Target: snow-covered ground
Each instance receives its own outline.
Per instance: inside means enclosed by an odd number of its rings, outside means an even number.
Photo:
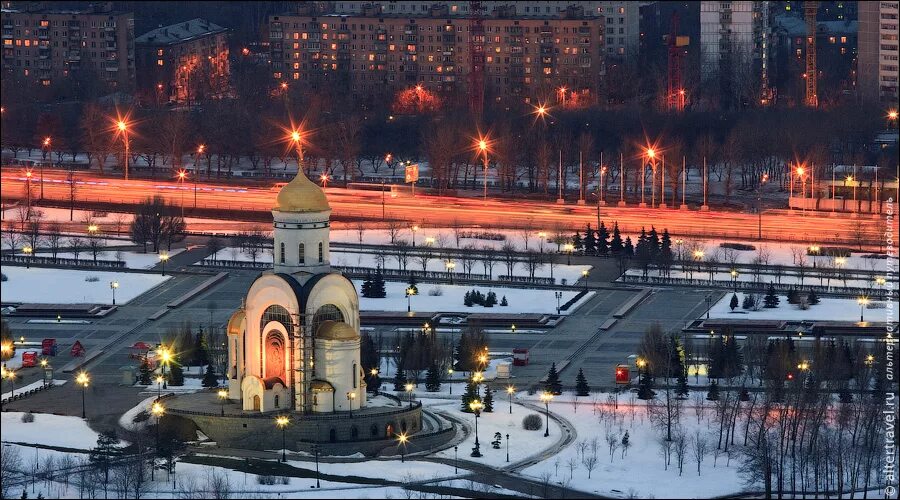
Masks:
[[[662,431],[653,428],[647,418],[645,402],[637,400],[633,411],[627,396],[619,395],[617,412],[608,410],[603,422],[593,410],[592,397],[579,398],[577,411],[572,403],[573,394],[564,394],[555,398],[550,407],[552,412],[566,419],[574,425],[577,433],[576,442],[568,446],[559,453],[521,471],[525,475],[539,479],[547,473],[553,483],[559,482],[573,488],[605,496],[622,497],[634,492],[634,498],[671,498],[674,492],[696,498],[734,494],[743,490],[740,461],[732,459],[730,465],[726,465],[727,457],[720,456],[713,467],[714,458],[711,454],[704,457],[698,476],[696,463],[689,452],[685,460],[683,475],[679,476],[674,453],[667,471],[660,453],[659,443]],[[707,407],[698,423],[689,399],[685,404],[679,431],[689,439],[699,435],[715,448],[716,443],[712,435],[715,426],[711,410]],[[590,443],[594,438],[598,439],[596,468],[588,476],[577,441],[589,443],[584,456],[590,458],[593,454]],[[630,445],[623,458],[620,444],[611,458],[605,436],[610,433],[619,444],[627,431]],[[606,402],[606,395],[598,395],[599,402]],[[569,468],[569,461],[574,461],[574,469]]]
[[[12,442],[71,448],[87,450],[96,446],[98,434],[88,426],[85,420],[78,417],[64,416],[42,413],[33,413],[34,421],[30,423],[22,422],[23,412],[14,412],[4,411],[0,416],[0,436],[3,442]]]
[[[110,287],[111,282],[117,281],[120,285],[116,291],[116,304],[124,304],[170,278],[159,274],[107,271],[92,271],[14,266],[3,266],[2,271],[9,279],[0,286],[0,300],[5,302],[42,303],[83,303],[112,304],[112,291]],[[97,277],[98,281],[85,281],[92,277]]]
[[[28,391],[42,387],[44,385],[44,381],[40,380],[27,385],[22,387],[15,387],[15,394],[21,394]],[[52,381],[54,386],[64,385],[68,380],[59,380],[55,379]],[[11,390],[7,392],[4,392],[0,398],[4,400],[9,397],[13,396],[13,391]],[[18,367],[6,364],[8,369],[15,369]],[[21,361],[18,365],[21,366]]]
[[[412,311],[443,312],[451,312],[522,313],[555,314],[557,304],[554,290],[536,290],[532,289],[420,283],[416,286],[420,294],[410,297]],[[407,299],[405,293],[408,283],[386,282],[387,298],[367,298],[360,296],[360,309],[364,311],[407,311]],[[485,294],[489,291],[494,291],[497,295],[499,303],[505,295],[509,305],[504,307],[498,305],[491,308],[475,305],[468,307],[463,304],[464,294],[474,288]],[[560,314],[568,314],[593,296],[594,292],[588,292],[576,304]],[[564,291],[560,304],[564,304],[580,292],[580,288],[572,291]],[[429,291],[440,289],[441,296],[429,295]],[[362,280],[353,280],[354,284],[361,290]]]
[[[738,306],[733,312],[730,307],[732,293],[727,294],[710,309],[710,318],[777,320],[839,321],[858,321],[860,314],[860,305],[856,299],[821,298],[819,304],[810,306],[805,311],[796,305],[787,303],[787,296],[780,296],[779,307],[770,309],[761,307],[755,311],[742,309],[741,305],[745,294],[738,291]],[[864,320],[886,322],[888,317],[888,306],[893,307],[893,318],[897,318],[897,302],[886,302],[871,300],[863,313]],[[758,295],[761,300],[763,295]]]
[[[772,274],[759,274],[758,281],[764,284],[773,283],[780,283],[786,285],[794,285],[801,287],[813,285],[820,286],[871,288],[874,284],[872,280],[854,279],[843,280],[833,276],[829,278],[822,276],[812,276],[809,268],[802,279],[794,274],[784,274],[779,277]],[[757,275],[749,272],[740,273],[734,279],[729,272],[714,272],[713,281],[721,283],[732,283],[735,279],[739,282],[746,282],[750,283],[757,282]],[[671,269],[667,277],[680,279],[709,280],[710,276],[705,270],[697,271],[682,271],[680,267]],[[626,271],[627,276],[638,277],[643,276],[643,270],[631,268]],[[647,275],[653,277],[657,277],[663,274],[661,270],[655,269],[649,269]]]
[[[127,269],[150,269],[160,263],[160,254],[150,252],[146,253],[134,251],[118,251],[108,250],[97,253],[97,260],[118,261],[124,261]],[[81,260],[93,260],[93,254],[89,251],[81,251],[77,257]],[[68,252],[61,252],[57,254],[57,258],[74,259],[75,257],[74,253]],[[166,252],[170,257],[174,256],[184,251],[184,248],[176,248]],[[42,251],[34,254],[36,257],[49,257],[53,256],[48,252]],[[18,253],[17,255],[24,256],[24,254]]]

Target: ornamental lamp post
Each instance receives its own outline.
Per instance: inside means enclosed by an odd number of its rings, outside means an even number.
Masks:
[[[476,399],[469,403],[469,408],[474,412],[475,416],[475,442],[473,450],[470,456],[475,457],[481,457],[480,446],[478,434],[478,419],[483,408],[483,404],[480,400]]]
[[[221,402],[221,416],[225,416],[224,408],[226,400],[228,395],[228,391],[224,389],[221,389],[217,391],[217,395]]]
[[[159,258],[161,262],[161,275],[165,277],[165,264],[169,259],[169,254],[167,253],[163,253],[159,255]]]
[[[33,249],[30,245],[26,245],[22,250],[26,257],[26,268],[30,268],[30,264],[31,258],[33,254]]]
[[[408,287],[405,291],[406,298],[408,303],[407,312],[411,314],[411,297],[414,293],[414,289],[412,287]]]
[[[161,418],[165,412],[165,408],[161,402],[158,401],[153,403],[151,407],[151,413],[155,416],[157,420],[156,427],[156,449],[158,454],[159,446],[159,431]],[[154,477],[155,464],[151,468],[151,481]]]
[[[352,407],[353,401],[356,397],[356,393],[352,391],[348,391],[346,395],[349,403],[349,416],[352,417]]]
[[[453,381],[453,377],[454,371],[452,368],[448,369],[449,381],[449,394],[452,395]]]
[[[507,432],[506,437],[506,462],[508,462],[510,461],[509,456],[509,440],[510,436]]]
[[[549,437],[549,404],[552,400],[554,396],[549,391],[545,391],[540,395],[540,399],[545,405],[546,419],[546,423],[544,437]]]
[[[286,428],[290,421],[287,416],[278,416],[275,423],[282,431],[282,455],[281,462],[284,463],[286,462]]]
[[[406,444],[408,441],[408,437],[405,432],[397,435],[398,441],[398,447],[400,451],[401,455],[401,463],[405,463],[405,458]]]
[[[110,287],[112,291],[112,305],[116,305],[116,301],[115,294],[117,288],[119,288],[119,282],[117,281],[111,281],[110,283]]]
[[[82,419],[86,418],[85,399],[85,393],[90,381],[88,374],[82,370],[76,377],[76,383],[82,387]]]
[[[512,397],[515,392],[515,387],[511,385],[509,386],[508,386],[506,390],[507,390],[509,401],[509,413],[512,414]]]
[[[405,386],[405,390],[408,394],[409,408],[412,408],[412,392],[414,388],[413,384],[408,382]]]
[[[157,399],[158,401],[161,397],[161,392],[162,384],[163,384],[165,380],[163,376],[162,375],[158,375],[155,380],[158,386],[158,395]]]
[[[858,297],[857,301],[860,306],[860,323],[864,323],[864,311],[865,307],[869,304],[869,298],[865,296],[861,296],[859,297]]]

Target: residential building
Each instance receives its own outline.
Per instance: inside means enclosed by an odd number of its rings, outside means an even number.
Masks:
[[[747,106],[761,98],[765,100],[769,90],[769,54],[771,42],[769,1],[700,1],[700,59],[702,100],[706,100],[708,104],[718,104],[725,107]]]
[[[898,8],[900,1],[867,1],[858,3],[859,26],[858,43],[858,90],[863,101],[875,103],[879,102],[895,106],[898,102],[898,68],[898,32]]]
[[[229,51],[227,41],[227,29],[205,20],[197,18],[192,20],[157,28],[136,38],[137,66],[140,90],[147,96],[151,96],[158,102],[191,103],[211,97],[221,97],[228,92],[229,64]]]
[[[52,8],[2,9],[3,70],[6,75],[17,75],[31,81],[47,86],[68,78],[82,78],[91,76],[119,91],[133,90],[135,78],[134,49],[134,20],[133,13],[113,10],[110,2],[94,4],[87,10],[65,10]]]
[[[293,14],[269,17],[273,78],[284,82],[301,81],[314,88],[328,87],[357,97],[382,98],[417,85],[441,95],[465,95],[470,84],[470,19],[449,16],[448,7],[437,5],[422,15],[389,15],[373,5],[361,15],[313,15]],[[560,16],[526,17],[513,16],[511,10],[498,9],[484,18],[484,96],[497,102],[507,99],[535,102],[553,99],[567,104],[596,102],[600,90],[604,66],[603,44],[604,28],[603,18],[573,7]]]

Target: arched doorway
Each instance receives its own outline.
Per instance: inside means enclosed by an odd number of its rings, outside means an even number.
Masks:
[[[274,331],[270,331],[267,335],[265,341],[265,378],[269,378],[276,377],[285,381],[285,368],[286,352],[284,339],[280,332]]]
[[[385,435],[388,439],[394,436],[394,428],[393,424],[389,423],[386,426]]]
[[[336,430],[333,427],[329,432],[329,438],[330,442],[336,442],[337,440]]]
[[[260,411],[261,409],[261,400],[259,395],[254,395],[253,398],[253,410],[256,411]]]

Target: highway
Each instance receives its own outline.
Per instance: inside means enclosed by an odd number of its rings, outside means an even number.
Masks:
[[[326,192],[332,209],[332,221],[366,220],[373,221],[394,220],[448,227],[456,223],[501,228],[529,227],[550,232],[558,228],[574,229],[597,223],[597,205],[554,204],[529,200],[488,199],[486,203],[480,198],[420,195],[413,197],[402,195],[396,197],[376,191],[327,188]],[[177,206],[185,206],[186,215],[191,216],[195,195],[197,209],[239,212],[249,219],[268,220],[277,188],[206,182],[194,184],[189,181],[132,180],[79,173],[76,182],[76,198],[80,204],[134,204],[151,195],[161,195]],[[643,208],[642,207],[600,207],[601,218],[610,227],[615,220],[623,232],[634,233],[645,227],[667,228],[673,236],[709,238],[757,239],[758,215],[731,211],[709,211]],[[763,238],[774,241],[823,242],[854,244],[857,240],[880,241],[877,236],[879,221],[866,214],[854,219],[848,215],[817,212],[797,212],[777,210],[764,210],[762,217]],[[65,170],[45,169],[43,173],[44,201],[68,204],[70,193]],[[4,201],[25,200],[27,179],[21,169],[3,169],[0,193]],[[41,190],[39,177],[36,171],[31,180],[32,199],[36,200]]]

